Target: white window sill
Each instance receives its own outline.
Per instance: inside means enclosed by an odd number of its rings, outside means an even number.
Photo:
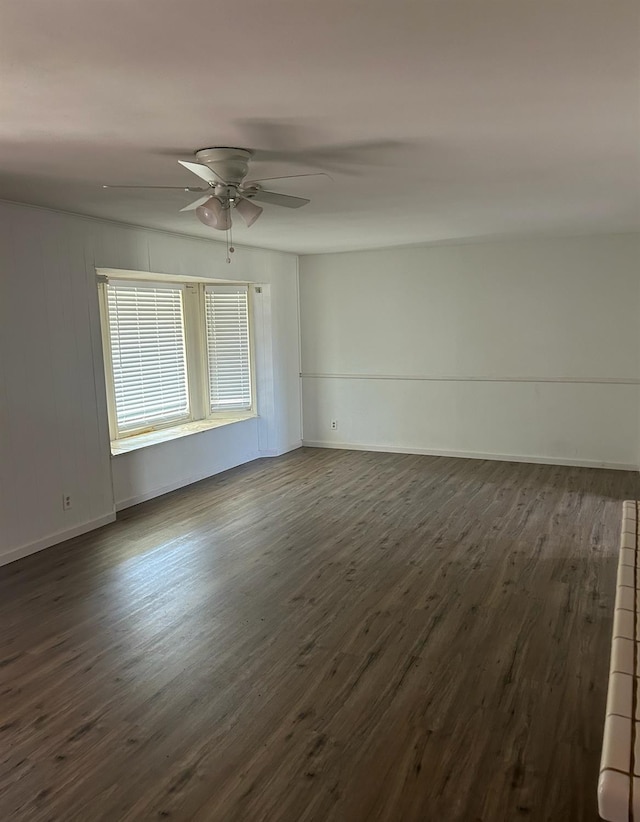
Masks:
[[[254,412],[239,412],[235,414],[229,414],[211,419],[195,421],[135,435],[122,439],[111,441],[111,454],[115,456],[157,444],[246,420],[251,419],[257,416]]]

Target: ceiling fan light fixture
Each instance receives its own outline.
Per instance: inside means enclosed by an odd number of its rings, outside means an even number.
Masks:
[[[195,209],[196,215],[201,222],[210,227],[220,230],[228,230],[231,226],[230,208],[224,208],[218,197],[212,197],[205,203]]]
[[[246,198],[240,198],[236,203],[235,207],[238,212],[248,227],[251,227],[261,215],[264,210],[260,207]]]

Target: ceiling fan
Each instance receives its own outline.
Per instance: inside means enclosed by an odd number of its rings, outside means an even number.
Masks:
[[[262,183],[295,177],[330,176],[322,172],[252,180],[246,181],[253,152],[249,149],[219,147],[202,149],[194,153],[197,162],[177,161],[185,168],[207,182],[207,187],[179,186],[120,186],[104,185],[103,188],[148,189],[174,189],[201,193],[199,197],[179,211],[194,211],[201,222],[211,228],[228,231],[232,224],[231,212],[235,209],[249,228],[263,213],[263,208],[257,205],[255,201],[290,208],[298,208],[310,203],[309,199],[270,191],[263,188]]]

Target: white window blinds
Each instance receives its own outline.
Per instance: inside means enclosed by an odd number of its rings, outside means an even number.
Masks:
[[[107,286],[107,302],[116,418],[118,433],[188,419],[190,414],[185,345],[182,289],[181,285],[137,284],[126,282],[110,282]]]
[[[251,371],[249,350],[248,291],[246,286],[212,286],[205,289],[206,336],[208,368],[209,407],[210,413],[227,410],[240,409],[250,409],[252,402]]]

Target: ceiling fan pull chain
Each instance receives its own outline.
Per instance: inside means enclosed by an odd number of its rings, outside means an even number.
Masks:
[[[226,262],[230,264],[231,260],[230,254],[234,253],[235,249],[233,245],[232,230],[232,225],[231,220],[229,226],[225,233],[226,235]]]

